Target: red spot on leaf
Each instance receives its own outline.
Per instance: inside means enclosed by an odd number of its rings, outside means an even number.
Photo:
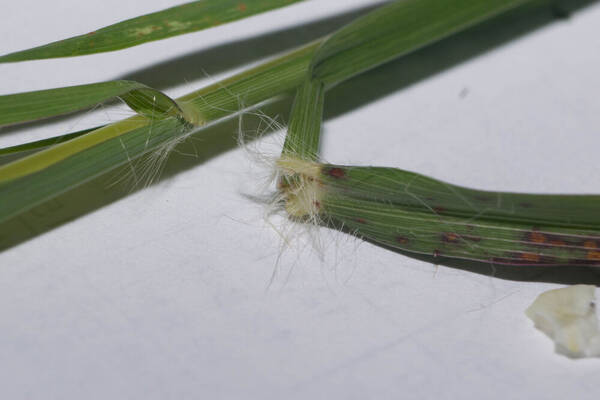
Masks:
[[[240,3],[239,5],[238,3],[238,8],[241,12],[245,12],[247,9],[247,8],[246,4],[242,3]]]
[[[543,234],[539,232],[531,232],[529,235],[529,241],[535,243],[545,243],[547,240],[546,236]]]
[[[522,253],[520,258],[523,260],[530,262],[538,262],[540,261],[540,257],[538,254],[532,253]]]
[[[598,261],[600,261],[600,251],[588,251],[587,254],[586,258],[589,260]]]
[[[335,167],[328,169],[327,174],[330,176],[337,179],[340,179],[345,177],[345,171],[341,168]]]
[[[401,244],[405,244],[409,242],[409,239],[405,237],[401,236],[397,236],[395,239],[397,240],[395,241]]]
[[[459,242],[461,238],[460,237],[458,234],[454,233],[443,233],[442,236],[442,241],[448,243],[455,243]]]
[[[549,243],[550,245],[555,246],[565,246],[567,245],[566,242],[565,242],[561,240],[551,240]]]

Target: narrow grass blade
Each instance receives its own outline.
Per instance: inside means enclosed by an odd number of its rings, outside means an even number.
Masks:
[[[529,224],[533,226],[543,227],[547,225],[587,229],[600,229],[600,196],[592,195],[542,195],[474,190],[450,184],[415,173],[392,168],[376,167],[349,167],[328,165],[323,168],[322,181],[327,185],[329,193],[335,193],[361,200],[374,201],[398,205],[406,209],[446,216],[472,218]]]
[[[283,157],[291,155],[304,160],[317,160],[319,151],[320,135],[325,93],[324,85],[321,81],[314,79],[306,79],[297,91],[292,109],[291,116],[283,149]]]
[[[120,80],[37,91],[0,96],[0,126],[12,125],[65,114],[89,108],[113,98],[120,97],[135,111],[142,114],[157,117],[162,114],[167,115],[174,115],[182,112],[177,103],[159,91],[137,82],[131,81]]]
[[[11,155],[17,155],[20,153],[26,153],[42,149],[62,143],[75,138],[86,134],[102,127],[95,127],[74,132],[67,134],[26,143],[14,146],[3,148],[0,149],[0,156]]]
[[[234,21],[294,3],[303,0],[253,0],[244,2],[239,0],[202,0],[192,2],[153,13],[120,22],[85,34],[30,49],[9,54],[0,57],[0,63],[85,55],[111,51],[127,48],[148,42],[197,31]]]
[[[320,221],[335,226],[369,241],[405,251],[437,257],[464,259],[490,263],[517,265],[585,265],[600,266],[600,195],[546,195],[481,191],[460,187],[399,169],[370,167],[354,167],[304,162],[295,165],[299,176],[298,180],[304,183],[304,191],[313,191],[310,198]]]
[[[401,55],[405,54],[504,12],[526,4],[544,3],[544,0],[454,0],[450,2],[437,0],[401,0],[379,8],[343,27],[328,38],[316,53],[311,67],[313,78],[322,80],[328,86],[334,85],[355,75]]]
[[[173,117],[152,121],[142,116],[135,116],[116,126],[110,125],[59,145],[52,147],[0,168],[0,172],[15,178],[7,184],[0,184],[0,198],[2,202],[0,209],[0,221],[42,202],[67,190],[90,180],[102,173],[129,162],[131,158],[130,154],[141,154],[185,132],[190,127],[177,118]],[[36,163],[45,163],[45,168],[30,171],[19,177],[24,168],[31,168]],[[65,151],[57,153],[55,149],[60,146]],[[62,158],[68,152],[70,156]],[[147,129],[150,123],[152,130]],[[15,165],[21,168],[15,169]]]
[[[180,125],[160,125],[165,132],[156,131],[156,124],[160,122],[153,118],[134,117],[108,126],[0,167],[0,198],[2,202],[0,209],[0,221],[4,220],[91,178],[157,149],[179,140],[206,123],[234,115],[239,111],[280,95],[288,93],[298,88],[306,79],[311,69],[311,61],[318,48],[327,38],[323,38],[306,46],[215,84],[176,99],[177,104],[189,118],[175,118]],[[334,57],[335,61],[327,61],[332,69],[336,64],[342,73],[336,75],[336,80],[342,80],[361,72],[365,65],[357,64],[357,68],[347,68],[348,60],[343,57]],[[78,169],[77,180],[55,180],[49,191],[46,181],[60,174],[62,169]],[[123,139],[124,135],[135,143],[143,143],[143,145],[128,146]],[[99,156],[121,161],[108,163],[99,162]],[[20,188],[27,188],[27,193],[21,189],[20,196],[8,195]],[[52,174],[47,176],[43,172],[52,168]],[[74,165],[70,163],[75,156],[79,163]],[[427,38],[422,37],[422,45],[429,42]],[[165,121],[172,121],[174,117],[166,116]],[[373,62],[380,62],[381,58],[373,58]],[[391,52],[395,55],[397,49],[393,48]],[[150,140],[156,134],[156,140]],[[436,36],[429,39],[435,41]],[[408,3],[414,0],[404,0]]]
[[[514,265],[600,265],[600,195],[540,195],[479,191],[449,184],[417,174],[392,168],[352,167],[319,164],[306,157],[305,149],[315,149],[319,139],[323,90],[367,69],[485,19],[523,4],[538,2],[525,0],[499,1],[456,0],[450,4],[433,0],[405,0],[383,7],[348,25],[325,40],[315,54],[304,84],[298,91],[291,121],[298,121],[288,131],[282,157],[277,165],[282,176],[279,189],[288,214],[293,218],[330,224],[367,240],[404,251],[432,256]]]
[[[385,5],[350,23],[323,40],[313,56],[305,82],[298,90],[292,111],[290,124],[282,154],[287,157],[295,157],[305,160],[316,160],[317,156],[324,96],[326,89],[368,69],[412,51],[501,13],[525,4],[537,3],[541,0],[492,0],[484,2],[477,0],[456,0],[450,3],[436,0],[402,0]]]
[[[301,83],[307,72],[311,57],[320,42],[315,42],[297,50],[227,79],[176,99],[177,104],[197,116],[190,124],[188,119],[169,117],[159,120],[142,116],[135,116],[99,129],[0,167],[0,222],[7,219],[92,178],[152,152],[162,156],[172,145],[203,125],[235,114],[239,111],[293,90]]]
[[[324,217],[345,230],[363,239],[408,252],[438,257],[462,259],[505,265],[583,265],[600,266],[600,229],[566,228],[549,220],[542,227],[522,222],[487,219],[476,214],[454,217],[433,212],[411,209],[384,202],[369,200],[361,200],[339,195],[325,196],[321,203]],[[562,198],[568,205],[569,199]],[[549,194],[548,200],[553,200]]]

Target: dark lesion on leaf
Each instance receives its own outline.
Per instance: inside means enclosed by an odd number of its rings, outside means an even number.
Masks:
[[[403,236],[396,236],[395,241],[400,244],[404,244],[402,245],[409,243],[410,240],[407,237]]]
[[[465,234],[461,234],[450,232],[445,232],[441,234],[441,238],[442,242],[449,244],[457,244],[467,242],[479,242],[483,239],[478,236]]]
[[[461,240],[461,236],[455,233],[449,232],[443,232],[441,236],[441,240],[445,243],[450,243],[455,244],[460,242]]]
[[[346,177],[346,173],[342,168],[336,167],[329,167],[325,169],[325,174],[333,178],[337,179],[341,179]]]
[[[536,247],[562,247],[566,250],[597,249],[600,249],[600,237],[562,235],[550,233],[543,233],[537,230],[531,230],[533,231],[526,232],[522,240],[528,245]]]

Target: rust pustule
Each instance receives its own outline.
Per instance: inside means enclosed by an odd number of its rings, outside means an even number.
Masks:
[[[600,261],[600,251],[588,251],[586,257],[588,260],[599,261]]]
[[[341,168],[336,167],[332,167],[332,168],[327,169],[326,174],[334,178],[339,179],[344,178],[346,175],[345,171]]]
[[[520,257],[523,260],[531,262],[539,262],[540,260],[540,255],[533,253],[522,253]]]
[[[456,243],[460,242],[461,237],[458,234],[449,232],[446,232],[442,234],[442,241],[446,243]]]
[[[401,244],[405,244],[409,242],[409,239],[405,237],[401,236],[396,236],[395,241]]]
[[[553,246],[562,247],[567,246],[567,243],[562,240],[551,240],[550,239],[549,244]]]
[[[527,238],[529,242],[540,244],[540,243],[544,243],[547,241],[547,237],[543,234],[539,232],[535,232],[535,231],[529,233]]]
[[[363,224],[365,224],[368,222],[363,218],[356,218],[356,220],[355,218],[356,222]]]
[[[599,241],[591,237],[574,237],[567,235],[563,235],[548,233],[543,233],[536,231],[526,233],[524,240],[529,244],[534,246],[551,247],[563,247],[569,250],[573,250],[582,248],[591,250],[600,249]]]

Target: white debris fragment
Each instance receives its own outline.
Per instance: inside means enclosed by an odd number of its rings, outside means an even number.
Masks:
[[[525,313],[534,323],[536,327],[554,340],[556,352],[572,358],[600,357],[600,334],[594,299],[595,286],[589,285],[575,285],[559,289],[550,290],[543,293],[532,303]]]

